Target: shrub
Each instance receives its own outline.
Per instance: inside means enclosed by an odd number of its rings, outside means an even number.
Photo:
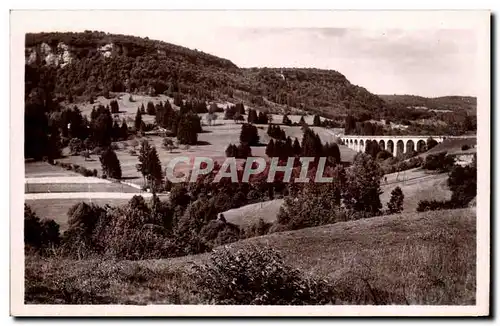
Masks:
[[[459,207],[466,207],[470,201],[476,197],[477,193],[477,168],[474,166],[468,166],[464,167],[456,165],[452,168],[448,178],[447,183],[452,193],[451,199],[450,199],[454,206]]]
[[[240,230],[238,226],[234,224],[226,222],[222,220],[212,220],[205,224],[200,231],[200,236],[210,247],[221,245],[238,241],[240,238]]]
[[[341,205],[341,181],[342,177],[338,178],[334,177],[335,181],[331,183],[320,184],[316,183],[309,184],[302,189],[295,195],[286,197],[284,202],[279,211],[277,218],[278,223],[286,226],[289,230],[293,230],[333,223],[346,220],[346,215]]]
[[[226,157],[237,157],[238,155],[238,148],[237,146],[233,144],[229,144],[225,151]]]
[[[268,233],[273,224],[271,223],[266,222],[261,218],[260,217],[259,221],[251,225],[246,228],[245,229],[242,235],[245,238],[260,236],[264,235]]]
[[[102,147],[97,147],[93,149],[93,154],[96,155],[101,155],[104,150]]]
[[[71,154],[74,155],[79,155],[83,148],[83,142],[78,138],[72,138],[69,142],[69,146]]]
[[[120,150],[120,147],[118,143],[114,142],[112,143],[111,144],[111,149],[115,150],[113,151]]]
[[[195,265],[195,278],[201,294],[211,304],[268,305],[310,305],[327,304],[334,301],[332,287],[325,281],[305,277],[297,270],[292,268],[285,264],[279,254],[274,249],[266,249],[255,248],[238,250],[235,254],[228,250],[217,251],[212,254],[210,263],[202,265]]]
[[[470,146],[466,144],[462,146],[461,149],[463,151],[470,149]]]
[[[446,152],[439,152],[441,153],[427,155],[427,156],[424,163],[422,167],[425,169],[430,170],[436,170],[440,172],[446,172],[450,171],[454,164],[454,157],[453,157],[449,155],[448,156]]]
[[[421,200],[423,201],[419,201],[417,208],[417,212],[431,211],[435,210],[450,209],[455,208],[453,204],[449,201],[443,201],[429,200],[431,201],[425,200]]]
[[[59,245],[60,241],[59,226],[53,219],[47,219],[41,220],[26,203],[24,206],[24,244],[42,253],[43,253],[45,249],[48,249]]]
[[[255,146],[259,144],[259,137],[257,128],[253,125],[247,123],[242,125],[240,135],[240,142],[242,143],[246,143],[251,146]]]
[[[427,140],[426,144],[427,150],[430,150],[438,144],[438,142],[431,137],[428,139]]]
[[[377,153],[376,158],[377,161],[383,161],[387,159],[392,157],[392,154],[389,152],[385,150],[382,150]]]

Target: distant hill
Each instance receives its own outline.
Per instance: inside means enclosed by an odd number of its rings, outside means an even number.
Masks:
[[[475,115],[477,106],[477,98],[469,96],[447,96],[431,98],[421,97],[423,96],[407,95],[379,95],[378,96],[383,99],[386,103],[394,105],[399,105],[407,107],[425,107],[430,110],[448,110],[453,111],[464,110]]]
[[[379,112],[386,105],[382,99],[363,88],[352,84],[341,73],[331,70],[296,68],[259,68],[241,69],[230,61],[200,51],[146,38],[88,31],[81,33],[48,33],[26,34],[25,60],[26,64],[26,94],[28,98],[33,91],[42,89],[62,98],[68,98],[69,102],[81,98],[86,99],[111,92],[138,92],[158,94],[162,93],[170,95],[179,94],[185,97],[195,97],[201,99],[234,99],[249,102],[257,106],[270,106],[277,105],[282,108],[291,107],[316,112],[343,114],[349,111]]]

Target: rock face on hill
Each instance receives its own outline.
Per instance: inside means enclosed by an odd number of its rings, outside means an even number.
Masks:
[[[82,33],[49,33],[27,34],[25,51],[26,73],[26,90],[29,94],[34,88],[41,88],[58,96],[85,97],[105,95],[109,92],[147,92],[155,94],[163,93],[170,95],[179,94],[184,97],[196,97],[202,99],[240,99],[263,107],[274,104],[319,112],[345,112],[349,110],[376,111],[384,106],[384,101],[364,88],[351,84],[342,73],[331,70],[296,68],[261,68],[241,69],[230,61],[200,51],[146,38],[87,31]]]

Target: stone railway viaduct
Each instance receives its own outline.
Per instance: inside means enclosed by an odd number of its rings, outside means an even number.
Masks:
[[[379,144],[380,148],[388,151],[395,156],[400,153],[406,153],[412,151],[420,151],[426,148],[427,139],[431,137],[439,143],[443,142],[446,139],[457,139],[470,138],[473,136],[417,136],[405,135],[397,136],[399,135],[389,136],[372,136],[350,135],[341,135],[339,137],[344,145],[356,151],[362,151],[364,152],[367,141],[375,141]]]

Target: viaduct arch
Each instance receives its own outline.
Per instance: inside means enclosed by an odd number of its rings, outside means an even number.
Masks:
[[[426,149],[427,139],[432,138],[439,143],[443,142],[445,139],[460,138],[470,138],[474,136],[432,136],[422,135],[418,136],[404,135],[400,136],[396,135],[392,136],[371,136],[349,135],[344,135],[339,137],[344,145],[356,151],[364,152],[367,142],[375,141],[379,144],[380,148],[386,150],[395,156],[400,153],[407,153],[411,151],[422,151]]]

